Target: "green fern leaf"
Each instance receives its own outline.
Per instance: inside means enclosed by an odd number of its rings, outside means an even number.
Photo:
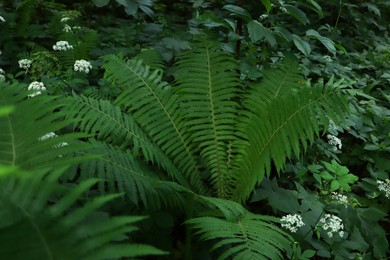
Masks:
[[[71,158],[74,152],[91,148],[91,145],[77,141],[81,137],[86,137],[86,134],[60,134],[61,129],[74,122],[72,119],[64,120],[65,115],[61,109],[64,105],[63,100],[58,97],[51,97],[43,94],[30,98],[26,97],[29,93],[24,85],[14,84],[12,85],[0,84],[0,106],[14,106],[14,112],[0,118],[0,164],[13,165],[17,165],[25,169],[36,169],[51,166],[69,165],[71,161],[80,161],[80,158]],[[52,138],[46,138],[48,133],[51,133]],[[59,133],[55,138],[54,133]]]
[[[133,118],[133,117],[121,111],[119,107],[106,100],[98,100],[81,96],[73,95],[72,97],[68,97],[66,101],[66,113],[69,118],[73,118],[77,120],[76,127],[82,131],[90,134],[94,134],[98,140],[107,142],[125,149],[131,149],[136,157],[141,150],[143,158],[147,161],[164,168],[169,174],[173,178],[179,182],[183,186],[190,187],[181,173],[171,161],[156,144],[154,144],[138,125]]]
[[[341,94],[340,87],[332,82],[324,86],[319,84],[312,87],[308,87],[292,92],[274,100],[263,110],[265,104],[259,104],[258,108],[255,103],[248,103],[247,125],[242,131],[247,133],[248,142],[243,152],[244,156],[240,156],[236,158],[236,169],[234,190],[232,197],[234,200],[241,201],[246,199],[254,188],[255,184],[260,182],[265,174],[269,174],[271,169],[271,161],[273,161],[278,171],[284,167],[286,160],[290,158],[293,154],[298,157],[301,153],[300,144],[306,150],[308,144],[313,143],[315,137],[319,135],[319,122],[327,126],[329,118],[339,121],[343,114],[348,108],[345,98]]]
[[[169,207],[184,205],[184,198],[183,193],[189,190],[175,183],[159,179],[155,173],[150,172],[147,168],[134,158],[130,152],[125,152],[119,149],[104,143],[94,143],[95,149],[88,151],[93,154],[103,154],[99,159],[89,160],[80,164],[80,175],[79,180],[86,180],[90,178],[98,178],[106,181],[99,182],[99,191],[104,194],[106,190],[111,193],[116,192],[123,192],[133,203],[137,205],[141,202],[147,208],[161,208],[162,204]]]
[[[225,198],[229,196],[228,192],[231,181],[230,171],[228,163],[228,147],[229,143],[237,139],[235,126],[237,122],[237,116],[239,109],[239,105],[236,100],[238,96],[239,88],[239,82],[236,70],[238,69],[237,64],[233,59],[221,50],[219,45],[205,41],[200,41],[189,51],[185,52],[177,63],[178,67],[176,74],[176,79],[178,83],[178,88],[174,92],[178,94],[188,132],[191,136],[191,142],[196,143],[200,150],[200,157],[205,161],[206,167],[211,173],[211,180],[217,193],[218,197]]]
[[[144,217],[131,216],[115,217],[110,218],[94,215],[101,206],[119,195],[110,195],[97,198],[80,207],[74,208],[83,193],[96,184],[97,180],[88,180],[69,190],[58,184],[57,179],[62,174],[63,168],[52,171],[21,172],[14,168],[0,166],[0,244],[0,259],[30,259],[34,260],[47,259],[120,259],[124,257],[150,255],[148,254],[161,255],[165,252],[149,246],[129,244],[117,241],[122,237],[138,229],[133,224]],[[57,202],[51,206],[52,202],[54,197],[58,198]],[[132,251],[135,247],[138,251]]]
[[[149,67],[142,64],[142,61],[126,61],[114,56],[106,56],[107,63],[103,66],[106,70],[106,77],[123,87],[124,89],[115,102],[116,104],[126,108],[126,109],[147,134],[174,163],[177,167],[184,175],[194,190],[204,192],[195,155],[196,150],[189,135],[185,135],[185,123],[182,118],[178,109],[178,101],[176,96],[171,93],[169,85],[161,80],[162,76],[160,71],[150,71]]]
[[[191,228],[197,230],[196,234],[200,235],[201,240],[210,241],[215,241],[212,246],[211,250],[215,250],[220,249],[221,253],[217,259],[284,259],[283,252],[290,246],[293,241],[292,237],[280,229],[274,223],[279,220],[272,217],[257,215],[251,213],[245,210],[242,206],[231,201],[225,200],[223,209],[224,213],[228,212],[227,216],[235,216],[232,218],[200,217],[191,219],[186,222]],[[213,204],[218,205],[223,201],[220,198],[219,201],[213,201]],[[211,201],[206,198],[202,198],[209,202]]]

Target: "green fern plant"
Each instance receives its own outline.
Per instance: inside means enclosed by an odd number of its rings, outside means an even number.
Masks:
[[[100,182],[96,179],[87,179],[76,185],[59,184],[58,180],[64,173],[68,167],[75,163],[81,163],[96,156],[89,156],[97,146],[77,141],[81,137],[86,137],[85,134],[60,134],[66,126],[72,123],[61,111],[63,100],[58,97],[50,97],[44,94],[28,97],[29,93],[24,85],[15,83],[11,85],[0,83],[0,242],[0,259],[119,259],[123,257],[138,257],[148,255],[161,255],[166,253],[149,245],[135,244],[130,242],[128,234],[137,230],[135,223],[145,218],[138,216],[124,216],[108,217],[106,213],[97,210],[120,195],[110,194],[94,198],[86,196],[89,189]],[[55,132],[60,135],[45,140],[40,138],[49,132]]]
[[[288,64],[265,72],[265,79],[261,82],[245,86],[240,83],[236,61],[221,50],[218,44],[200,40],[178,59],[174,85],[164,82],[161,69],[153,70],[139,59],[127,60],[113,55],[105,56],[105,77],[123,90],[113,101],[76,96],[67,98],[66,115],[79,120],[74,129],[94,135],[97,140],[106,143],[99,152],[106,155],[104,160],[95,160],[81,171],[81,176],[104,176],[111,191],[116,189],[126,192],[134,202],[139,201],[145,205],[165,203],[169,204],[182,198],[187,199],[186,206],[189,229],[197,229],[203,240],[218,239],[213,247],[226,251],[220,258],[236,257],[261,259],[266,258],[281,259],[292,238],[275,226],[277,219],[252,214],[231,200],[242,202],[246,200],[256,186],[271,170],[273,164],[278,172],[282,170],[287,160],[297,156],[320,135],[320,125],[327,125],[329,118],[338,123],[348,106],[342,94],[343,83],[331,81],[326,84],[302,84],[304,80],[292,65]],[[194,211],[193,207],[213,209],[213,217]],[[154,192],[165,186],[166,192]],[[121,166],[117,169],[109,168],[114,165]],[[178,184],[172,186],[172,180]],[[114,151],[115,155],[108,155]]]

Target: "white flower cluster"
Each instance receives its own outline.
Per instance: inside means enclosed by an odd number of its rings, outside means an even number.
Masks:
[[[377,180],[378,188],[381,191],[385,193],[386,198],[390,199],[390,179],[386,179],[385,181]]]
[[[64,23],[72,19],[68,17],[64,17],[59,21],[63,23]]]
[[[39,138],[37,139],[40,141],[44,141],[49,139],[50,138],[54,138],[58,136],[54,132],[50,132]],[[68,145],[68,143],[64,142],[60,142],[62,143],[59,143],[53,146],[55,148],[60,148]]]
[[[53,46],[53,50],[64,51],[68,50],[73,49],[73,46],[71,45],[66,41],[59,41],[54,45]]]
[[[27,96],[31,98],[36,96],[42,94],[41,91],[45,91],[47,89],[43,86],[45,85],[41,82],[35,81],[29,84],[31,85],[28,86],[28,90],[37,90]]]
[[[3,18],[5,17],[0,16],[0,22],[4,22],[7,21]]]
[[[282,217],[281,220],[282,223],[281,226],[289,230],[294,233],[298,230],[298,228],[303,226],[305,225],[303,221],[301,216],[298,214],[292,214],[294,215],[289,214],[287,215]]]
[[[329,134],[327,135],[328,143],[328,144],[332,146],[334,151],[341,150],[342,146],[342,144],[341,139],[340,139],[337,137],[333,135]]]
[[[53,132],[49,132],[51,133],[48,133],[38,139],[40,141],[44,141],[50,138],[57,137],[57,135]]]
[[[344,227],[342,223],[342,222],[341,218],[331,214],[325,214],[325,216],[320,219],[320,223],[322,224],[322,228],[327,232],[327,234],[330,238],[334,236],[332,235],[338,233],[340,237],[343,237],[344,235],[344,230],[343,232]]]
[[[66,32],[71,32],[72,30],[72,28],[67,24],[65,24],[64,27],[63,31]]]
[[[31,67],[32,61],[27,59],[22,59],[18,61],[19,65],[20,68],[24,69],[28,70],[27,69]]]
[[[77,71],[88,73],[89,73],[89,72],[92,68],[92,67],[91,63],[85,60],[76,60],[74,66],[74,70]]]
[[[324,58],[324,60],[329,63],[333,61],[331,57],[327,55],[326,55],[322,57]]]
[[[349,201],[348,197],[342,194],[336,192],[332,192],[331,197],[333,201],[332,202],[332,203],[337,204],[342,204],[346,205],[349,204]]]
[[[5,79],[5,74],[4,70],[0,68],[0,82],[5,82],[5,81],[6,77]]]

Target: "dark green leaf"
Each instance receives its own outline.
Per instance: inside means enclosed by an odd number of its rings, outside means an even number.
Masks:
[[[270,0],[261,0],[262,4],[263,4],[267,11],[268,14],[270,12],[272,8],[272,4],[271,4]]]
[[[98,7],[101,7],[105,6],[109,4],[110,0],[93,0],[94,4]]]
[[[298,8],[294,6],[289,4],[285,4],[284,7],[286,8],[287,12],[288,13],[292,16],[298,21],[304,25],[305,25],[310,23],[306,15],[303,11]]]
[[[305,56],[309,56],[311,51],[311,48],[308,42],[304,41],[302,38],[297,35],[293,34],[293,40],[294,44]]]

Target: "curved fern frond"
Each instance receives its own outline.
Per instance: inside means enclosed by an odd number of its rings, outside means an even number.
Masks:
[[[236,162],[235,182],[232,198],[238,201],[242,201],[246,199],[254,188],[255,184],[260,182],[265,174],[269,174],[271,169],[271,161],[273,161],[278,171],[284,167],[286,160],[290,158],[293,153],[297,157],[301,154],[300,144],[306,150],[308,144],[313,143],[315,136],[319,136],[319,121],[324,125],[328,124],[328,117],[337,121],[348,108],[345,98],[341,94],[339,84],[333,84],[332,80],[331,83],[324,86],[320,84],[310,87],[306,87],[274,100],[268,105],[266,110],[262,111],[262,103],[258,108],[254,102],[247,105],[250,120],[244,129],[248,134],[248,143],[244,152],[244,156],[237,157]]]
[[[150,71],[149,67],[142,64],[142,61],[137,61],[131,60],[127,62],[115,56],[106,56],[107,63],[103,66],[106,70],[106,77],[122,86],[124,89],[115,102],[115,104],[125,107],[128,111],[147,134],[174,163],[187,179],[193,189],[197,191],[202,191],[204,189],[200,178],[197,159],[194,155],[196,151],[191,138],[184,130],[185,124],[178,108],[178,101],[176,96],[171,93],[169,85],[161,80],[162,76],[160,71]]]
[[[159,179],[155,174],[150,172],[147,168],[134,158],[130,152],[125,152],[119,149],[104,143],[98,143],[94,145],[97,148],[88,152],[94,154],[103,154],[100,158],[89,160],[80,164],[80,175],[79,179],[83,180],[91,178],[98,178],[105,181],[99,182],[99,191],[104,194],[107,191],[111,193],[118,192],[123,192],[133,203],[137,205],[141,202],[146,208],[161,208],[162,203],[167,206],[183,205],[184,201],[183,192],[188,191],[184,187],[172,182]]]
[[[290,60],[286,60],[286,61],[280,64],[275,68],[267,69],[269,70],[264,71],[264,79],[259,83],[253,83],[250,87],[250,91],[245,97],[245,103],[250,107],[256,107],[256,109],[260,111],[264,111],[267,109],[267,105],[274,100],[279,98],[285,95],[290,93],[290,91],[297,90],[301,88],[305,81],[303,77],[300,72],[298,64]],[[252,111],[256,114],[257,111]]]
[[[120,107],[113,105],[110,101],[104,100],[98,100],[82,96],[75,95],[67,98],[65,107],[68,117],[77,120],[76,126],[83,132],[94,134],[98,140],[107,142],[125,149],[131,149],[136,157],[140,150],[145,160],[162,167],[176,180],[183,186],[189,187],[188,183],[172,162],[161,150],[158,146],[154,144],[138,125],[131,116],[121,111]]]
[[[200,239],[207,241],[214,241],[211,250],[217,250],[221,253],[217,259],[285,259],[283,252],[292,245],[293,240],[290,236],[275,225],[275,222],[279,222],[279,219],[267,216],[255,215],[245,210],[242,206],[231,201],[225,200],[211,201],[206,198],[206,201],[216,205],[224,205],[221,209],[226,218],[208,217],[200,217],[191,219],[185,222],[193,229],[197,229],[196,234],[200,235]]]
[[[142,49],[141,51],[134,59],[143,61],[143,64],[150,66],[150,69],[153,70],[163,70],[165,66],[164,67],[164,62],[162,57],[159,52],[154,49]]]
[[[235,126],[237,122],[237,116],[239,109],[239,105],[237,99],[240,85],[237,73],[237,64],[234,59],[222,51],[219,45],[205,41],[200,41],[192,50],[185,52],[177,63],[178,67],[176,74],[176,79],[179,85],[175,90],[179,97],[181,108],[183,112],[186,124],[187,130],[191,135],[192,142],[198,145],[200,152],[200,156],[205,162],[206,168],[210,171],[213,185],[218,197],[227,198],[231,180],[228,158],[229,143],[237,139]]]
[[[15,168],[0,166],[0,244],[0,259],[30,259],[34,260],[47,259],[120,259],[124,257],[129,257],[149,255],[160,255],[165,253],[151,246],[145,245],[128,244],[123,238],[129,233],[138,230],[134,224],[144,218],[136,216],[120,216],[108,218],[95,213],[102,206],[119,195],[109,195],[97,198],[88,202],[84,206],[73,208],[83,194],[91,187],[96,184],[98,180],[87,180],[69,190],[57,183],[57,179],[62,174],[63,168],[55,171],[47,171],[21,172]],[[57,198],[55,205],[48,205],[53,203],[53,198]],[[117,240],[122,238],[122,242]]]
[[[27,87],[21,84],[12,84],[14,85],[0,84],[0,106],[13,106],[15,111],[0,118],[0,163],[7,165],[17,165],[25,169],[33,169],[44,168],[50,166],[68,165],[73,160],[80,160],[80,158],[72,158],[71,154],[77,151],[81,151],[92,147],[88,144],[77,141],[81,137],[85,137],[85,134],[61,134],[61,129],[73,123],[72,119],[64,120],[65,114],[61,109],[64,105],[64,100],[58,97],[51,97],[43,94],[30,98],[27,97],[28,94]]]

